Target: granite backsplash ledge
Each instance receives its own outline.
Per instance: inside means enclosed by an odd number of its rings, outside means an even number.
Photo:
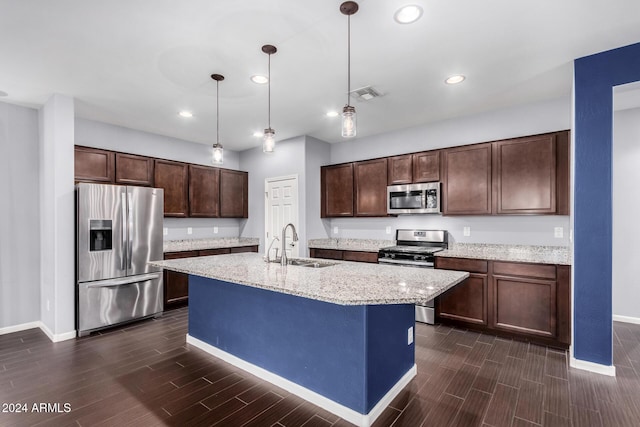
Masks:
[[[163,242],[163,252],[175,252],[212,249],[237,247],[246,246],[254,246],[259,245],[259,238],[232,237],[225,237],[221,238],[188,239],[182,240],[171,240]]]
[[[545,246],[523,245],[490,244],[464,243],[450,243],[448,250],[436,253],[436,257],[445,257],[466,258],[533,263],[567,265],[571,265],[571,252],[569,247],[563,246]]]
[[[356,239],[346,238],[330,238],[326,239],[312,239],[308,240],[308,248],[325,249],[345,250],[369,252],[375,252],[384,247],[394,246],[396,244],[395,240]]]

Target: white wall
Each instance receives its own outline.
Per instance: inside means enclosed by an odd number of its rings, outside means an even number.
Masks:
[[[299,254],[305,254],[307,250],[307,238],[306,229],[307,211],[306,200],[312,200],[313,195],[306,194],[306,176],[305,172],[306,154],[305,144],[307,137],[302,136],[283,141],[278,141],[273,153],[267,154],[262,152],[262,146],[240,152],[240,169],[249,171],[249,207],[248,211],[249,217],[241,227],[241,237],[258,237],[260,241],[260,252],[264,252],[265,218],[265,202],[264,197],[265,179],[298,174],[299,223],[297,227],[299,238]],[[319,188],[317,197],[319,200]]]
[[[85,146],[184,162],[211,166],[211,146],[118,126],[84,119],[78,117],[75,122],[75,144]],[[239,237],[241,220],[233,219],[203,218],[164,218],[164,225],[167,232],[163,240],[171,240],[222,237]],[[223,168],[239,170],[239,152],[225,149]],[[214,233],[214,227],[218,227],[218,233]],[[188,228],[192,228],[192,234],[188,234]]]
[[[36,110],[12,105],[0,102],[0,301],[0,329],[32,322],[40,321],[40,254],[39,157],[38,132],[38,114]]]
[[[41,289],[40,312],[44,330],[53,341],[75,337],[75,225],[74,212],[75,208],[74,175],[74,100],[65,96],[56,94],[51,96],[39,111],[40,179],[40,216],[41,238],[40,246],[41,268]]]
[[[571,125],[571,98],[563,98],[470,116],[343,142],[331,145],[331,164],[346,162],[447,147],[569,129]],[[384,234],[385,227],[390,225],[392,232],[397,228],[440,228],[449,230],[453,241],[471,243],[491,243],[569,246],[569,216],[490,216],[445,217],[434,215],[412,215],[395,218],[369,219],[350,218],[325,220],[325,228],[330,231],[328,237],[344,237],[384,239],[393,239],[393,235]],[[554,227],[564,227],[564,238],[554,238]],[[462,235],[463,226],[471,227],[471,235],[467,237]],[[337,225],[338,234],[332,233]]]
[[[306,226],[307,240],[327,237],[327,221],[320,218],[321,199],[320,190],[320,184],[321,180],[320,167],[330,163],[331,144],[315,138],[307,137],[305,146],[306,150],[306,186],[305,190],[306,196]],[[308,256],[308,253],[303,254]]]
[[[640,246],[637,242],[640,238],[640,172],[640,108],[630,110],[616,111],[614,115],[613,170],[613,206],[612,261],[613,315],[636,318],[640,322]]]

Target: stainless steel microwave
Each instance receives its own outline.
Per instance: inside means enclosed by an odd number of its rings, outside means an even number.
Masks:
[[[427,183],[387,186],[387,213],[392,214],[413,214],[440,213],[440,182],[431,182]]]

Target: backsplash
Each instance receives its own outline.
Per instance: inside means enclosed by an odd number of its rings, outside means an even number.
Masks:
[[[246,221],[241,219],[213,218],[164,218],[163,225],[164,231],[163,241],[173,240],[194,239],[213,238],[236,237],[240,236],[242,224]]]

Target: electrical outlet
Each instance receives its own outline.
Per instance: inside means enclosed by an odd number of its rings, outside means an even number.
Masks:
[[[214,226],[213,229],[214,234],[217,234],[218,232],[218,227],[216,226]]]
[[[387,233],[385,234],[391,234],[391,228],[390,226],[386,226],[385,232]]]
[[[163,230],[163,234],[164,236],[168,235],[169,231],[167,227],[164,227]]]
[[[49,311],[50,311],[50,300],[47,299],[46,304],[46,310]]]
[[[339,232],[339,228],[336,226],[334,226],[333,229],[333,234],[338,234]]]
[[[191,235],[193,230],[192,231],[192,227],[187,227],[187,234]]]
[[[469,226],[465,226],[464,228],[463,226],[463,236],[470,236],[471,232],[470,228]]]
[[[414,330],[413,326],[408,328],[407,337],[407,345],[411,345],[413,343],[414,339]]]
[[[563,227],[555,227],[554,230],[554,237],[557,238],[563,238]]]

